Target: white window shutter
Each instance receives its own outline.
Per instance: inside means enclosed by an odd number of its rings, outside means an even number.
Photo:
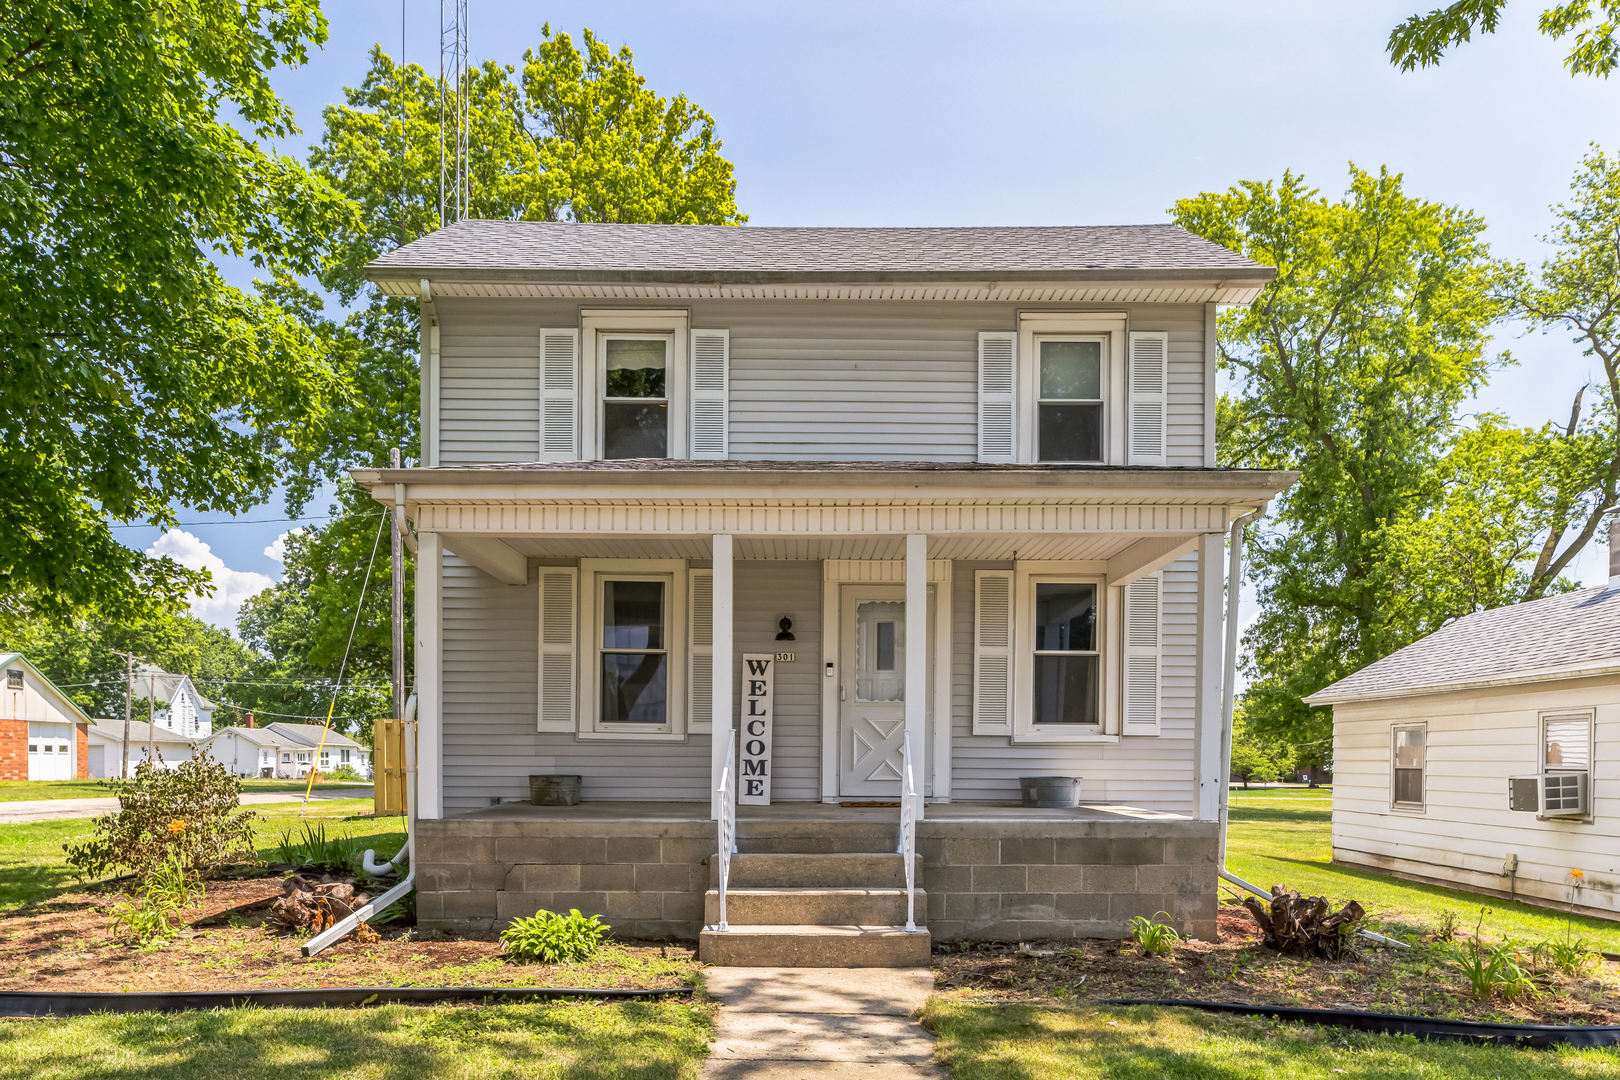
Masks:
[[[728,451],[729,330],[693,330],[690,335],[691,375],[690,385],[691,409],[689,452],[692,459],[726,459]]]
[[[541,567],[539,572],[540,590],[540,621],[539,732],[572,732],[576,729],[577,703],[576,685],[578,626],[578,570],[573,567]]]
[[[712,731],[713,579],[713,571],[708,569],[691,569],[689,573],[688,601],[689,605],[689,662],[687,731],[700,733]]]
[[[1016,458],[1015,424],[1016,332],[980,332],[978,336],[979,366],[978,397],[979,417],[978,461],[983,462],[1014,462]]]
[[[577,328],[541,329],[540,336],[541,347],[540,458],[546,461],[579,461],[580,370],[579,357],[580,334]]]
[[[1125,587],[1124,706],[1123,735],[1159,735],[1160,728],[1162,575],[1155,573],[1138,579]]]
[[[1132,465],[1159,466],[1166,464],[1167,418],[1168,332],[1131,332],[1128,336],[1129,367],[1128,418],[1128,463]]]
[[[1012,688],[1013,572],[1006,570],[980,570],[975,572],[974,632],[974,676],[972,730],[974,735],[1011,735]]]

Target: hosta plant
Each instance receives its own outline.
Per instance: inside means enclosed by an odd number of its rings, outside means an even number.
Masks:
[[[501,934],[502,947],[510,959],[553,964],[584,961],[592,957],[612,929],[597,916],[585,916],[577,909],[571,909],[566,915],[540,910],[534,916],[515,919]]]

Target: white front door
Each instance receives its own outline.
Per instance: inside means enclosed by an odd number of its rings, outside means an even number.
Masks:
[[[892,585],[844,585],[840,608],[839,797],[899,799],[901,791],[905,721],[905,669],[906,643],[904,586]],[[913,760],[919,784],[925,775],[926,736],[922,745],[912,746]]]

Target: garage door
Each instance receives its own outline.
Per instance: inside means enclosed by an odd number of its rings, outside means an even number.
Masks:
[[[68,725],[52,724],[30,724],[28,741],[30,780],[66,780],[72,778],[71,748]]]
[[[107,747],[99,745],[88,747],[88,774],[94,778],[106,778],[108,775],[105,762]]]

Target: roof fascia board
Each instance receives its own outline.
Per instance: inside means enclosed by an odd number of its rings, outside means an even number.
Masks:
[[[701,270],[476,268],[370,263],[364,273],[371,282],[408,282],[415,291],[422,282],[515,284],[528,283],[580,285],[621,284],[766,285],[869,285],[947,283],[977,284],[993,288],[1004,283],[1128,283],[1148,285],[1156,283],[1203,283],[1214,287],[1236,283],[1266,284],[1276,278],[1275,268],[1265,266],[1218,268],[1151,268],[1002,271],[789,271]]]
[[[1331,705],[1388,700],[1417,695],[1426,696],[1465,691],[1522,685],[1552,680],[1586,678],[1620,674],[1620,659],[1541,668],[1499,677],[1458,681],[1336,695],[1325,689],[1301,699],[1311,705]]]

